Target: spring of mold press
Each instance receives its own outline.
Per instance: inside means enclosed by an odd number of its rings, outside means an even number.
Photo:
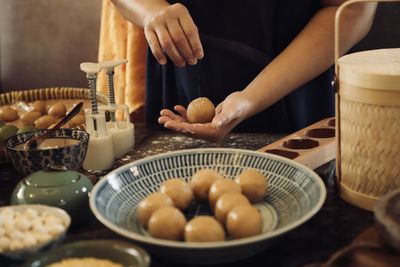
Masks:
[[[108,80],[109,98],[109,103],[111,104],[115,104],[115,97],[114,80],[114,71],[107,73]]]
[[[88,78],[88,82],[90,90],[91,107],[92,113],[93,114],[98,114],[98,108],[96,94],[96,77],[92,77],[94,78]]]

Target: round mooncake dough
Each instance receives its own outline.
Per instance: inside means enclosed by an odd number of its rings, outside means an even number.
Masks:
[[[0,120],[4,121],[5,122],[9,122],[14,121],[18,119],[18,112],[17,110],[12,108],[9,106],[5,106],[0,108]]]
[[[54,117],[50,115],[46,115],[41,117],[35,121],[35,127],[39,129],[46,129],[52,124],[57,122],[57,119]]]
[[[204,97],[200,97],[190,102],[187,108],[187,116],[188,122],[193,123],[204,123],[211,122],[211,121],[215,115],[215,107],[214,105],[208,98]]]
[[[69,125],[71,128],[81,125],[85,124],[85,116],[80,114],[77,115],[73,118],[70,120]]]
[[[42,115],[46,114],[46,105],[45,101],[39,100],[34,101],[31,105],[32,109],[32,111],[37,111],[41,113]]]
[[[35,121],[41,117],[43,115],[38,111],[29,111],[31,112],[27,112],[21,115],[20,118],[24,125],[25,126],[30,125],[34,125]]]
[[[233,180],[227,179],[219,179],[212,184],[210,188],[209,195],[209,202],[210,206],[214,211],[215,204],[219,197],[223,195],[225,193],[232,192],[241,193],[241,189],[239,185],[234,182]]]
[[[227,215],[234,207],[242,205],[251,205],[249,201],[243,194],[235,192],[228,192],[219,197],[216,203],[215,208],[215,216],[221,224],[225,225]]]
[[[152,214],[157,210],[164,207],[173,207],[173,201],[168,195],[157,192],[156,192],[149,195],[138,204],[137,209],[137,214],[139,222],[143,227],[147,228],[148,226],[148,222]]]
[[[148,225],[148,229],[149,233],[152,237],[163,239],[172,240],[182,240],[184,235],[184,229],[186,224],[186,220],[182,212],[178,209],[174,207],[165,207],[159,209],[154,212],[150,218]]]
[[[176,178],[165,181],[160,188],[160,192],[165,194],[169,196],[172,200],[175,207],[182,210],[186,209],[189,206],[193,199],[193,193],[189,185],[183,180]]]
[[[263,225],[262,224],[262,218],[260,212],[254,207],[250,205],[241,205],[235,207],[229,212],[227,217],[226,224],[227,231],[229,235],[236,239],[238,238],[242,238],[256,235],[261,233]]]
[[[215,181],[219,179],[223,179],[223,176],[218,172],[214,170],[208,169],[202,169],[204,170],[197,171],[192,177],[190,184],[191,188],[193,191],[194,196],[197,201],[202,202],[207,202],[208,200],[210,187]]]
[[[187,223],[184,230],[185,241],[190,242],[208,242],[223,241],[225,238],[225,233],[223,228],[221,224],[211,216],[197,216]]]
[[[252,203],[260,202],[267,194],[268,183],[266,178],[263,174],[256,170],[252,169],[245,169],[237,178],[236,176],[235,182],[241,186],[242,192]]]
[[[48,114],[53,116],[54,117],[58,118],[62,117],[66,115],[67,109],[64,103],[58,102],[60,103],[56,103],[51,106],[48,111]]]

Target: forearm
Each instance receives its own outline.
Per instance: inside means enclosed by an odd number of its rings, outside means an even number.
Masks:
[[[151,13],[152,13],[156,10],[160,10],[163,7],[169,6],[168,2],[164,0],[111,0],[116,7],[126,19],[138,26],[143,28],[145,24],[146,16]]]
[[[320,10],[311,20],[303,30],[282,53],[271,62],[244,90],[251,103],[253,103],[252,107],[248,115],[251,116],[270,106],[274,103],[305,83],[314,78],[327,69],[334,63],[334,18],[337,7],[325,7]],[[342,53],[350,48],[365,36],[369,29],[374,18],[376,4],[363,4],[347,10],[343,14],[341,20],[341,41]],[[321,90],[327,90],[327,88],[321,88]]]

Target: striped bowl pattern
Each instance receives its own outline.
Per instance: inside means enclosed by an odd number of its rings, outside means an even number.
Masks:
[[[171,152],[157,155],[133,162],[123,166],[113,171],[100,180],[93,189],[90,198],[90,205],[94,214],[105,226],[122,235],[149,247],[151,252],[169,258],[173,257],[175,261],[195,263],[212,263],[233,261],[253,255],[264,249],[274,238],[300,225],[310,218],[321,208],[326,196],[326,190],[322,181],[316,173],[304,166],[279,156],[254,151],[234,149],[213,149],[194,149]],[[261,202],[256,205],[263,217],[263,233],[257,236],[233,240],[229,239],[223,242],[191,243],[163,240],[150,237],[142,227],[138,224],[136,214],[136,205],[149,194],[157,191],[162,183],[168,179],[178,177],[188,182],[195,172],[205,168],[212,168],[223,174],[229,179],[233,179],[246,168],[253,168],[263,173],[267,178],[269,183],[268,196]],[[211,214],[210,209],[205,205],[193,203],[185,213],[188,219],[199,214]]]

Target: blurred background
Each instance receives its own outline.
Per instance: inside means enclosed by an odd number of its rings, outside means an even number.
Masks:
[[[68,87],[86,87],[86,80],[83,73],[79,69],[79,63],[83,61],[97,61],[100,27],[102,1],[96,0],[73,1],[69,0],[0,0],[0,93],[15,90],[61,86]],[[361,50],[377,48],[400,47],[400,3],[389,3],[387,4],[380,4],[373,28],[369,34],[354,50]]]

